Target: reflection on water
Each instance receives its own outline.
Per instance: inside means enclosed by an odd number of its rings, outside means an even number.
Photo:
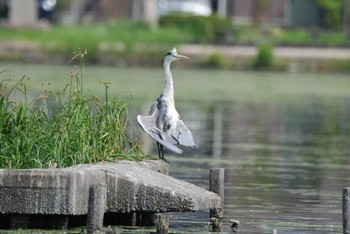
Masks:
[[[210,104],[186,103],[178,103],[180,115],[193,132],[199,146],[199,150],[186,150],[182,156],[171,155],[167,157],[171,164],[171,175],[207,188],[209,167],[222,167],[226,168],[224,232],[231,232],[229,220],[234,219],[241,221],[239,233],[271,233],[274,228],[280,233],[342,233],[342,189],[350,184],[349,170],[350,154],[350,100],[324,100],[310,99],[281,104],[258,103],[214,103]],[[198,232],[209,232],[208,213],[199,213],[172,213],[170,227],[177,231],[194,230]],[[151,152],[156,153],[155,145],[152,141]]]

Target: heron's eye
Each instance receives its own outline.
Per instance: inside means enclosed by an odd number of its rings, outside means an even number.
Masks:
[[[171,51],[170,51],[165,55],[173,55]]]

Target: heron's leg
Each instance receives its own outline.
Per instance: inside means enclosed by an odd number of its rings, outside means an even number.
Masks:
[[[162,144],[161,146],[161,144],[157,142],[157,145],[159,158],[164,160],[164,148]]]
[[[162,159],[164,160],[164,149],[163,145],[160,145],[161,149],[161,155],[162,153],[161,158]]]
[[[157,142],[157,146],[158,154],[159,158],[161,158],[161,144]]]
[[[159,143],[157,143],[158,149],[159,158],[162,159],[164,159],[164,150],[163,145],[162,145]]]
[[[171,163],[167,161],[164,157],[164,146],[157,142],[158,154],[160,159],[164,160],[165,162],[169,163]]]
[[[167,163],[170,164],[170,162],[169,161],[165,159],[164,154],[164,146],[162,145],[160,145],[161,149],[161,156],[162,154],[161,159],[163,160]]]

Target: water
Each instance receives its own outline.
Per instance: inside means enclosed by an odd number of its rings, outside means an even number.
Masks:
[[[226,169],[225,192],[224,234],[232,232],[229,221],[233,219],[240,221],[239,233],[272,233],[274,228],[279,233],[342,233],[342,189],[350,185],[349,167],[350,157],[350,80],[348,75],[264,73],[246,72],[174,69],[175,95],[178,110],[182,118],[192,131],[199,146],[198,150],[185,150],[183,155],[165,155],[171,163],[171,176],[188,181],[204,188],[208,187],[209,168],[222,167]],[[98,87],[98,80],[112,80],[110,93],[132,95],[134,99],[129,99],[130,116],[135,120],[137,114],[144,113],[160,92],[162,85],[162,69],[124,69],[100,67],[86,67],[84,84],[87,93],[94,94]],[[67,82],[67,74],[72,69],[62,66],[49,66],[14,64],[6,66],[14,77],[17,71],[19,78],[24,73],[38,82],[30,86],[41,90],[41,83],[50,82],[52,86]],[[208,223],[209,217],[208,212],[170,213],[170,231],[177,233],[195,232],[200,233],[209,233],[211,229]],[[143,147],[145,152],[156,154],[156,145],[146,137]],[[149,229],[118,228],[118,233],[148,233]]]
[[[274,228],[280,233],[342,233],[342,189],[350,185],[349,168],[350,140],[350,103],[348,99],[323,99],[308,97],[286,102],[263,103],[249,102],[216,102],[203,104],[185,102],[178,104],[180,113],[193,132],[199,146],[199,150],[186,150],[182,156],[170,155],[166,157],[171,163],[170,174],[175,177],[198,185],[204,188],[208,188],[208,170],[213,167],[222,167],[226,169],[225,195],[224,232],[231,232],[230,220],[240,220],[239,233],[272,233]],[[171,213],[170,228],[176,232],[194,232],[203,233],[210,232],[207,211],[197,213]],[[156,153],[155,143],[151,142],[152,146],[151,152]]]
[[[171,161],[171,175],[198,185],[207,189],[209,167],[222,167],[226,169],[225,195],[224,232],[232,232],[229,220],[234,219],[240,221],[239,233],[272,233],[274,228],[280,233],[342,233],[342,192],[343,188],[350,185],[349,168],[350,140],[350,109],[349,100],[334,100],[326,101],[315,98],[286,103],[239,103],[231,102],[223,104],[214,103],[199,115],[190,114],[193,110],[190,105],[182,110],[199,144],[198,151],[190,151],[181,156],[170,156],[166,157]],[[192,214],[172,214],[170,227],[178,231],[184,231],[188,228],[197,232],[209,232],[211,228],[207,225],[208,213]]]

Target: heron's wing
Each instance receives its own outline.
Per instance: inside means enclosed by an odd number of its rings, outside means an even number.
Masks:
[[[177,142],[177,141],[163,132],[156,126],[156,122],[157,116],[155,112],[150,116],[144,116],[138,115],[137,118],[138,122],[141,127],[149,136],[162,145],[168,149],[176,153],[180,154],[184,151],[173,145],[178,143]]]
[[[197,146],[194,140],[193,136],[191,132],[183,122],[183,121],[179,119],[177,125],[176,131],[176,135],[175,137],[178,142],[178,144],[187,147],[193,147],[197,148]]]

